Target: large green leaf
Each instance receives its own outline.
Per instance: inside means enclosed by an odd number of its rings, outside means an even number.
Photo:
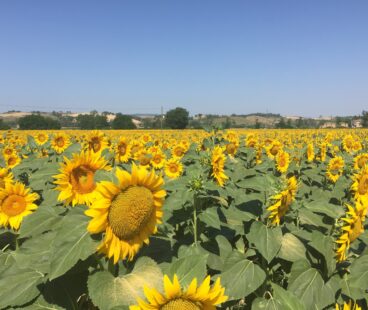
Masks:
[[[25,217],[20,228],[19,233],[21,238],[32,236],[35,236],[49,230],[52,230],[55,224],[62,219],[58,215],[56,207],[48,206],[44,205],[41,206],[31,214]]]
[[[368,255],[363,255],[353,262],[350,268],[350,274],[349,278],[350,286],[355,288],[359,288],[368,289]]]
[[[303,244],[297,237],[290,233],[286,233],[282,238],[280,251],[278,256],[283,259],[293,262],[298,261],[296,260],[304,259],[306,256],[306,250],[304,245]]]
[[[261,298],[259,297],[254,300],[252,304],[252,310],[283,310],[282,305],[277,299],[274,299],[271,295],[269,299]]]
[[[312,309],[318,309],[318,305],[320,301],[321,296],[321,292],[324,286],[324,282],[320,274],[315,268],[309,268],[303,271],[299,269],[297,271],[297,275],[293,277],[289,284],[289,290],[295,294],[305,306],[307,310]],[[291,272],[293,274],[293,268]]]
[[[4,308],[10,306],[20,306],[25,304],[37,297],[40,293],[38,285],[45,281],[45,275],[38,271],[33,270],[29,268],[23,269],[24,268],[19,268],[15,265],[13,265],[1,274],[0,281],[0,308]]]
[[[80,260],[84,260],[96,251],[97,246],[97,242],[93,240],[87,230],[87,223],[89,219],[85,216],[76,212],[70,212],[65,216],[61,222],[54,241],[52,245],[52,250],[53,254],[51,258],[50,277],[51,280],[56,278],[62,275],[70,269]]]
[[[99,307],[100,310],[109,310],[120,306],[136,304],[136,297],[144,298],[143,287],[146,286],[162,291],[163,281],[163,276],[161,271],[157,264],[151,259],[147,257],[140,257],[137,261],[132,272],[121,277],[113,277],[109,272],[105,271],[97,272],[89,277],[88,282],[88,292],[94,304]]]
[[[180,282],[184,287],[189,285],[194,278],[196,278],[199,280],[203,279],[206,275],[207,271],[206,266],[208,254],[200,255],[191,255],[177,260],[172,263],[169,269],[168,275],[172,279],[176,273]]]
[[[273,294],[275,299],[282,305],[281,309],[286,310],[304,310],[305,308],[304,306],[298,298],[290,291],[288,291],[279,286],[279,285],[272,283]]]
[[[251,261],[245,258],[244,254],[237,251],[233,251],[233,253],[229,256],[225,262],[224,268],[220,276],[221,277],[221,281],[226,290],[226,294],[228,295],[230,299],[237,299],[242,298],[247,296],[261,286],[264,281],[266,277],[265,273],[259,266],[255,264]]]
[[[249,234],[246,236],[250,243],[254,244],[257,251],[259,251],[264,258],[270,263],[277,254],[281,246],[282,237],[282,233],[280,227],[276,227],[274,228],[268,227],[261,222],[256,221],[252,223]]]
[[[332,237],[330,236],[326,236],[323,234],[317,231],[313,231],[312,234],[312,241],[308,244],[322,254],[324,260],[327,268],[328,276],[330,276],[333,272],[335,270],[336,264],[334,248],[334,241]]]

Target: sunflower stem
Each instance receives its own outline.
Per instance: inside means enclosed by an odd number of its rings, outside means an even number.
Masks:
[[[194,239],[194,245],[197,246],[198,237],[197,236],[197,203],[198,199],[196,194],[194,195],[193,208],[194,208],[193,213],[193,221]]]

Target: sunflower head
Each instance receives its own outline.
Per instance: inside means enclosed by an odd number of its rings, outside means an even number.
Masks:
[[[358,200],[362,200],[368,201],[368,166],[365,166],[365,167],[352,177],[353,181],[351,188],[354,194],[354,198],[358,201]]]
[[[60,191],[58,198],[59,201],[63,201],[67,205],[71,203],[74,207],[77,204],[85,204],[90,205],[93,201],[97,193],[96,189],[97,185],[95,181],[95,174],[97,170],[110,170],[111,168],[106,160],[98,154],[88,151],[83,151],[79,154],[73,154],[72,159],[64,158],[64,163],[61,164],[60,173],[53,178],[57,179],[53,182],[58,185],[55,189]]]
[[[346,258],[346,251],[350,248],[350,243],[356,240],[364,231],[364,224],[365,218],[367,211],[367,206],[357,201],[355,207],[347,205],[347,211],[345,217],[341,218],[341,222],[342,226],[341,231],[339,237],[336,241],[338,247],[336,251],[336,258],[338,262],[344,261]]]
[[[212,154],[211,160],[212,170],[212,175],[220,186],[224,186],[224,184],[228,178],[229,177],[225,174],[224,169],[226,158],[225,154],[223,153],[223,149],[218,145],[213,149]]]
[[[225,294],[225,290],[221,285],[219,277],[211,288],[210,281],[211,281],[210,276],[207,276],[203,282],[198,286],[196,277],[193,279],[187,289],[183,289],[180,284],[177,275],[174,275],[172,282],[166,274],[164,277],[164,295],[153,288],[144,287],[144,291],[147,301],[138,298],[137,301],[138,305],[130,306],[130,310],[144,310],[148,309],[153,310],[192,310],[215,309],[217,304],[218,305],[228,300],[228,298]]]
[[[181,162],[177,159],[176,158],[172,158],[165,162],[165,173],[169,178],[174,179],[179,177],[183,172],[183,166]]]
[[[6,168],[1,168],[0,166],[0,189],[1,189],[5,188],[5,184],[8,183],[12,183],[14,178],[13,174]]]
[[[276,159],[276,166],[277,170],[281,173],[286,173],[290,163],[290,156],[287,152],[283,151],[281,151],[277,154]]]
[[[359,170],[363,168],[364,168],[365,165],[368,164],[368,153],[364,153],[357,155],[354,159],[354,168],[355,170]]]
[[[338,156],[331,159],[328,165],[326,173],[327,178],[334,183],[336,183],[336,182],[342,174],[343,172],[344,165],[344,161],[342,157]]]
[[[59,154],[63,153],[70,145],[71,144],[70,139],[68,135],[64,133],[59,133],[55,134],[51,141],[51,145],[54,150]]]
[[[25,185],[19,182],[13,183],[6,183],[4,188],[0,189],[0,226],[9,227],[15,230],[18,230],[24,217],[30,214],[37,209],[37,205],[33,203],[40,197],[35,193],[30,193],[30,189],[26,188]]]
[[[88,135],[86,143],[86,149],[94,153],[98,153],[103,151],[108,145],[108,142],[106,137],[103,132],[95,130]]]
[[[21,161],[21,159],[18,155],[14,154],[4,158],[6,163],[6,166],[9,168],[13,168],[18,165]]]
[[[161,222],[163,200],[167,193],[162,189],[163,181],[162,177],[156,175],[153,171],[149,172],[144,167],[138,167],[133,164],[131,174],[123,170],[117,169],[116,173],[116,177],[118,181],[117,185],[111,182],[102,182],[98,188],[101,197],[95,201],[85,213],[92,218],[87,229],[92,234],[104,232],[104,238],[98,249],[109,258],[113,258],[115,264],[119,259],[123,259],[127,258],[131,261],[144,243],[148,244],[150,235],[156,233],[157,229],[157,224]]]
[[[34,136],[34,141],[35,139],[36,144],[41,145],[39,146],[46,144],[49,138],[49,137],[46,133],[42,132],[39,133]]]

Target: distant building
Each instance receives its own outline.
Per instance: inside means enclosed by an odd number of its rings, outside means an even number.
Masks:
[[[362,119],[353,119],[351,123],[351,127],[354,128],[361,128],[363,127],[362,123]]]

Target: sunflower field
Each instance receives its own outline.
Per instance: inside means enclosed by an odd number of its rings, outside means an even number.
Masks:
[[[298,310],[323,309],[368,309],[368,235],[365,229],[368,206],[368,130],[361,129],[347,130],[202,130],[66,131],[2,131],[0,137],[0,309],[48,309],[153,310],[262,309]]]

